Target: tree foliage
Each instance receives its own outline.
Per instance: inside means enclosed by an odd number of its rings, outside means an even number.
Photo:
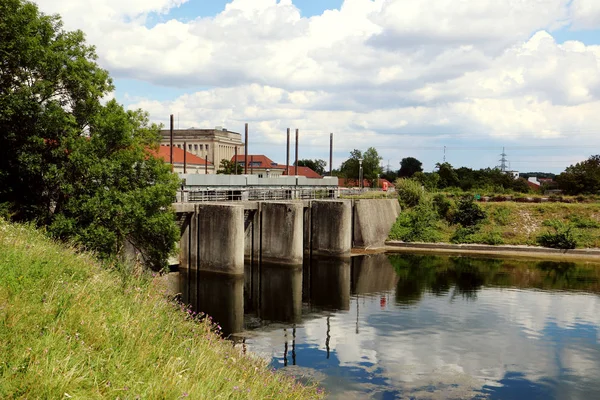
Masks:
[[[219,168],[217,172],[217,174],[221,174],[230,175],[237,174],[239,175],[243,173],[243,168],[241,164],[226,159],[222,159],[220,163]]]
[[[34,221],[56,237],[72,240],[108,258],[121,253],[124,245],[129,243],[141,250],[149,264],[156,267],[164,266],[168,255],[174,248],[178,232],[170,208],[179,181],[165,164],[151,156],[147,150],[159,145],[159,127],[148,122],[147,115],[141,111],[126,111],[114,101],[102,105],[101,99],[114,89],[107,71],[97,67],[94,47],[86,45],[82,31],[63,31],[60,17],[43,15],[34,4],[20,0],[3,0],[0,4],[0,120],[0,202],[14,221]]]
[[[567,167],[565,171],[559,175],[556,179],[560,189],[567,194],[573,195],[582,194],[595,194],[600,192],[600,155],[592,155],[585,161]]]
[[[398,173],[398,177],[402,178],[403,177],[412,177],[415,173],[423,171],[422,164],[419,160],[413,157],[407,157],[402,159],[400,163],[401,167]]]
[[[325,167],[327,166],[327,162],[325,160],[319,159],[301,159],[303,160],[298,160],[298,166],[302,166],[307,167],[318,173],[318,174],[322,176],[325,175]]]
[[[363,173],[363,178],[372,182],[377,179],[377,175],[381,174],[382,170],[380,166],[380,163],[382,159],[375,148],[369,147],[364,153],[356,149],[350,152],[350,158],[343,162],[340,168],[340,172],[346,179],[359,179],[359,159],[362,159]]]

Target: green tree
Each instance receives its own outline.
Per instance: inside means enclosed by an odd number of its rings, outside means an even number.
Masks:
[[[167,165],[152,156],[148,149],[156,150],[159,142],[159,127],[148,122],[147,115],[141,111],[126,111],[113,100],[102,106],[101,99],[114,89],[107,71],[98,67],[94,48],[86,44],[82,31],[68,32],[62,29],[60,17],[41,14],[35,4],[21,0],[1,0],[0,5],[0,134],[0,203],[14,221],[34,221],[58,238],[72,240],[106,258],[121,254],[127,242],[140,250],[148,264],[157,268],[164,266],[176,243],[177,231],[171,206],[179,181]]]
[[[443,163],[437,163],[436,166],[438,168],[437,172],[440,178],[439,182],[438,184],[440,188],[455,187],[459,186],[459,181],[458,176],[456,172],[450,163],[445,162]]]
[[[592,155],[585,161],[567,167],[565,171],[556,177],[559,188],[567,194],[573,195],[582,194],[595,194],[600,192],[600,155]]]
[[[222,159],[220,163],[219,168],[217,172],[217,174],[221,174],[232,175],[237,174],[239,175],[243,173],[243,169],[241,165],[238,163],[226,159]]]
[[[350,158],[343,162],[340,168],[340,171],[343,176],[348,179],[359,179],[359,159],[362,159],[363,174],[363,178],[372,182],[377,179],[377,175],[381,174],[382,170],[380,166],[380,163],[382,159],[375,148],[371,147],[363,153],[359,150],[355,149],[350,152]]]
[[[298,166],[302,166],[307,167],[318,173],[320,175],[325,175],[325,167],[327,166],[327,162],[325,160],[319,159],[303,159],[298,161]],[[295,167],[295,162],[294,165]]]
[[[402,159],[400,163],[401,167],[398,173],[398,177],[402,178],[403,177],[412,177],[415,173],[423,171],[422,164],[418,159],[411,157],[407,157]]]

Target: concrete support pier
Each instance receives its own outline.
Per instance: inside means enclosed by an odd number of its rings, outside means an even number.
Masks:
[[[350,257],[352,244],[352,209],[351,200],[314,200],[311,206],[311,230],[312,254],[314,255],[341,258]]]
[[[302,265],[303,255],[303,204],[300,202],[266,202],[261,204],[261,259],[262,263],[273,264]]]
[[[235,204],[197,204],[197,237],[199,256],[198,262],[200,270],[237,275],[244,275],[244,206]]]

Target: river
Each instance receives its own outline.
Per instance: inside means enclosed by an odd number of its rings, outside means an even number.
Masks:
[[[196,309],[210,313],[240,348],[264,358],[272,367],[305,381],[317,382],[335,399],[391,399],[400,398],[423,399],[592,399],[600,396],[600,265],[596,264],[402,254],[396,255],[377,254],[355,257],[351,261],[307,260],[302,268],[246,266],[245,277],[235,278],[181,271],[182,298]]]

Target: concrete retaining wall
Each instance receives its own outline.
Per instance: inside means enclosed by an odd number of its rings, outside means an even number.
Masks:
[[[391,228],[395,222],[400,213],[400,206],[397,199],[358,199],[354,201],[353,220],[353,247],[368,248],[384,247]]]
[[[324,200],[322,201],[313,201],[311,205],[311,233],[312,251],[313,255],[331,256],[338,257],[349,257],[351,252],[352,242],[352,226],[351,217],[352,209],[350,200]]]

